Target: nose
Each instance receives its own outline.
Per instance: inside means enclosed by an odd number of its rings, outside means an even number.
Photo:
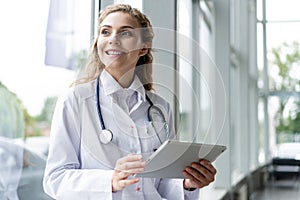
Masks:
[[[111,37],[109,39],[109,44],[112,45],[120,45],[120,41],[118,35],[116,34],[115,34],[111,35]]]

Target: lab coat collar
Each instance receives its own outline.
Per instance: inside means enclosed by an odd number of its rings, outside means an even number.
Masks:
[[[107,96],[112,94],[115,93],[120,90],[124,90],[124,89],[111,75],[111,74],[104,69],[101,74],[100,77],[100,81],[103,87],[104,92]],[[144,102],[145,100],[145,94],[146,96],[145,90],[142,84],[137,75],[135,75],[134,79],[129,88],[124,88],[128,90],[129,89],[136,91],[142,99]]]

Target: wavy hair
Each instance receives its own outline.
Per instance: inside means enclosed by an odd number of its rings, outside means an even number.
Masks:
[[[154,90],[153,86],[152,69],[153,56],[152,55],[152,42],[154,35],[153,29],[151,24],[147,16],[142,13],[137,9],[125,4],[117,4],[115,5],[110,5],[100,12],[100,15],[98,21],[98,25],[97,36],[93,44],[89,55],[87,61],[85,68],[85,76],[77,80],[74,84],[85,83],[96,79],[105,67],[101,61],[98,55],[97,45],[98,39],[100,32],[100,28],[101,24],[106,17],[110,14],[116,12],[123,12],[128,14],[137,20],[141,27],[141,36],[142,42],[146,42],[151,45],[147,53],[143,56],[141,56],[137,62],[135,69],[135,73],[139,78],[143,85],[146,90]]]

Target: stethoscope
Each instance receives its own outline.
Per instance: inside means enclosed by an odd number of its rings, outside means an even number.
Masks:
[[[155,131],[157,137],[160,143],[162,144],[163,142],[159,136],[157,131],[153,123],[153,116],[156,115],[160,116],[161,120],[163,124],[164,131],[167,138],[168,140],[169,138],[169,128],[163,113],[161,109],[153,104],[153,103],[146,93],[146,99],[150,105],[147,112],[148,121],[151,122],[152,125]],[[111,142],[113,138],[113,134],[111,130],[107,129],[106,129],[103,118],[100,106],[99,93],[99,78],[100,76],[99,75],[97,79],[96,94],[96,103],[97,111],[100,123],[102,129],[99,135],[100,142],[104,144],[107,144]]]

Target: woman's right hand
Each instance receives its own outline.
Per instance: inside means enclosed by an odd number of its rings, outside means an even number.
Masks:
[[[142,156],[140,155],[130,154],[117,160],[116,164],[112,178],[112,191],[115,192],[123,189],[127,186],[139,182],[139,178],[132,178],[128,179],[128,177],[137,173],[143,172],[144,170],[145,162],[142,162]]]

